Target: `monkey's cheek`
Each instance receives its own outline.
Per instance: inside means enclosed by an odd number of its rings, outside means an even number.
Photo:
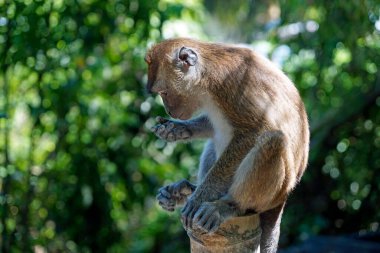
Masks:
[[[172,109],[167,106],[165,106],[165,110],[168,115],[172,118],[176,118],[176,115],[173,109]]]
[[[179,110],[177,110],[172,112],[173,116],[171,117],[182,120],[187,120],[191,118],[192,114],[188,112]]]

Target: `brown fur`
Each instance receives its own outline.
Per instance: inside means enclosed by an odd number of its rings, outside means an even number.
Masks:
[[[172,39],[160,43],[152,48],[146,55],[150,62],[148,73],[148,90],[159,93],[162,97],[167,111],[171,116],[185,120],[190,118],[195,112],[206,110],[215,131],[210,147],[215,150],[210,150],[215,160],[201,173],[200,183],[183,210],[184,226],[191,226],[194,215],[204,202],[223,201],[229,204],[234,203],[235,207],[230,215],[236,215],[252,209],[264,214],[270,214],[269,210],[278,210],[275,214],[281,218],[282,209],[289,193],[300,179],[306,167],[309,148],[309,133],[307,117],[298,91],[289,79],[269,61],[251,50],[230,45],[201,42],[189,39]],[[195,66],[189,66],[177,56],[183,47],[191,49],[198,58]],[[227,143],[220,154],[215,151],[224,143],[219,138],[224,135],[229,138]],[[222,143],[216,146],[216,142]]]

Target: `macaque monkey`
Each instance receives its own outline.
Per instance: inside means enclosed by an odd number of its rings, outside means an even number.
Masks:
[[[159,117],[158,124],[152,130],[159,137],[168,141],[190,140],[196,138],[209,138],[201,156],[197,182],[196,186],[185,180],[161,188],[157,197],[160,205],[168,211],[173,211],[176,206],[184,204],[180,217],[186,229],[196,226],[208,233],[215,232],[221,224],[229,218],[259,212],[262,231],[260,246],[262,252],[275,252],[277,248],[282,211],[288,195],[300,179],[307,165],[309,146],[309,126],[303,103],[295,86],[283,73],[268,60],[249,49],[223,44],[207,43],[189,39],[178,38],[164,41],[152,47],[144,58],[148,65],[148,79],[147,90],[152,93],[157,93],[161,96],[167,113],[174,119],[170,120]]]

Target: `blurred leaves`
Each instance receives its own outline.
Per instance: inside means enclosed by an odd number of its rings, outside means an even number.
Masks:
[[[298,1],[236,1],[232,3],[209,0],[178,1],[168,0],[143,1],[55,0],[35,1],[0,1],[0,234],[0,243],[2,252],[48,251],[54,252],[188,252],[188,240],[179,222],[178,213],[167,214],[159,210],[154,199],[158,187],[176,180],[194,177],[203,143],[183,144],[169,144],[155,138],[148,130],[154,123],[153,116],[164,114],[160,99],[144,95],[145,72],[144,53],[150,45],[166,37],[180,35],[248,43],[260,50],[283,68],[295,83],[303,96],[310,117],[312,135],[309,167],[302,181],[290,198],[282,223],[282,243],[287,244],[321,232],[325,234],[378,231],[380,187],[380,78],[379,74],[380,50],[380,4],[371,0],[350,2],[319,0],[306,3]]]
[[[166,216],[158,211],[154,201],[155,191],[167,179],[189,176],[182,164],[182,175],[177,174],[173,164],[180,164],[179,157],[189,153],[180,148],[173,153],[174,145],[166,151],[167,144],[154,145],[157,141],[144,126],[150,114],[163,114],[163,109],[144,96],[144,82],[145,66],[143,55],[150,44],[162,38],[159,29],[166,19],[182,17],[182,5],[169,1],[5,1],[1,2],[0,18],[1,88],[1,120],[2,136],[6,135],[9,140],[7,145],[2,137],[0,141],[0,168],[1,204],[0,215],[2,220],[0,244],[4,252],[27,252],[31,250],[45,250],[49,252],[117,252],[129,250],[149,251],[154,245],[154,236],[162,231],[157,215]],[[195,20],[198,11],[188,8]],[[180,227],[176,226],[176,232],[180,231]],[[179,233],[171,233],[174,238]],[[144,231],[138,232],[144,226]]]

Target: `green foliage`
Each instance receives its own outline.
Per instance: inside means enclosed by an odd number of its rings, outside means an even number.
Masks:
[[[289,52],[282,60],[283,69],[292,79],[300,90],[309,114],[312,135],[309,167],[302,181],[290,198],[284,217],[282,228],[283,245],[316,234],[324,234],[378,231],[380,188],[380,78],[378,69],[380,60],[380,5],[374,0],[348,2],[319,0],[305,3],[301,1],[235,1],[229,5],[224,1],[193,1],[159,0],[152,1],[48,0],[42,1],[0,0],[0,245],[2,252],[23,252],[43,250],[52,252],[188,252],[188,240],[180,224],[178,214],[169,215],[159,209],[154,200],[157,189],[163,185],[195,174],[202,142],[187,144],[168,144],[154,137],[149,131],[156,115],[165,115],[159,99],[144,94],[146,68],[143,58],[147,47],[166,36],[189,32],[187,36],[204,37],[203,28],[208,36],[220,36],[240,42],[264,41],[271,58],[283,50]],[[208,30],[208,24],[221,23],[221,29]]]
[[[184,168],[195,167],[195,160],[190,158],[190,151],[180,152],[181,148],[174,150],[174,146],[156,140],[146,129],[154,124],[153,119],[148,120],[148,114],[163,114],[163,110],[154,100],[144,95],[144,81],[145,65],[143,58],[148,45],[161,38],[160,29],[166,19],[181,18],[183,6],[169,1],[52,1],[10,1],[1,3],[0,49],[2,63],[0,73],[2,89],[1,96],[1,107],[9,116],[2,115],[0,168],[1,186],[1,247],[4,252],[26,252],[33,248],[43,248],[50,252],[123,252],[127,249],[140,252],[149,251],[154,247],[159,247],[156,236],[167,232],[174,238],[184,235],[179,226],[172,225],[164,213],[157,211],[154,200],[156,189],[167,181],[189,176]],[[177,172],[179,166],[183,174]],[[177,247],[185,247],[186,243]]]
[[[380,61],[380,37],[379,28],[376,29],[375,24],[379,19],[379,4],[374,1],[360,1],[347,4],[337,1],[318,1],[296,18],[302,21],[313,19],[318,21],[319,29],[313,33],[302,33],[283,42],[290,46],[292,53],[284,66],[284,71],[290,75],[299,88],[306,104],[311,124],[312,139],[308,170],[299,188],[291,198],[283,226],[285,233],[303,239],[311,234],[324,233],[345,233],[378,231],[379,209],[380,185],[378,184],[380,177],[380,167],[379,136],[380,124],[378,111],[380,106],[380,76],[377,68]],[[290,22],[296,16],[292,13],[302,7],[288,9],[293,5],[286,3],[280,9],[290,10],[282,12],[283,23]],[[294,223],[301,223],[297,230],[290,229]]]

